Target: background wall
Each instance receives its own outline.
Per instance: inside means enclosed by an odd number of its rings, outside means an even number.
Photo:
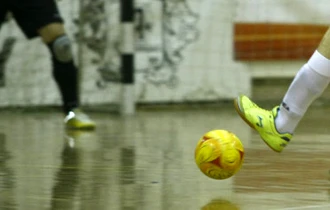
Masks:
[[[232,59],[233,27],[234,22],[280,22],[325,24],[330,19],[325,0],[314,1],[310,0],[280,0],[276,1],[266,0],[179,0],[136,0],[136,26],[137,30],[136,39],[136,101],[146,103],[200,101],[232,99],[239,93],[251,94],[251,78],[282,74],[292,76],[305,61],[285,62],[237,62]],[[84,105],[108,103],[116,103],[120,96],[120,86],[118,82],[120,54],[118,50],[120,46],[119,4],[117,0],[108,1],[104,0],[72,0],[70,1],[59,1],[59,7],[66,21],[66,27],[73,41],[76,58],[76,62],[80,67],[82,75],[81,85],[82,93],[81,98]],[[51,69],[48,51],[41,43],[40,39],[26,40],[14,21],[10,20],[2,26],[0,33],[0,106],[55,105],[60,103],[59,95],[54,82],[51,78]]]
[[[247,22],[258,22],[281,23],[291,23],[314,24],[329,24],[330,20],[330,15],[327,10],[329,1],[323,0],[317,1],[305,0],[289,0],[291,1],[283,0],[274,1],[268,0],[263,1],[261,0],[251,0],[249,1],[239,0],[237,6],[237,12],[233,21],[238,22],[242,21]],[[249,62],[245,67],[251,74],[252,78],[260,78],[277,77],[290,78],[294,76],[295,74],[306,61],[302,60],[303,61],[288,61],[266,62]]]

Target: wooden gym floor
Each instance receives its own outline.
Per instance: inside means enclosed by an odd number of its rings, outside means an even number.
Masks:
[[[299,127],[293,141],[283,153],[277,154],[270,150],[246,124],[238,117],[230,103],[211,106],[195,106],[195,107],[140,109],[135,117],[121,117],[115,114],[90,112],[91,117],[99,124],[95,132],[67,132],[63,129],[61,113],[50,111],[44,112],[2,111],[0,121],[0,209],[42,210],[47,209],[72,210],[76,209],[97,210],[219,210],[283,210],[330,209],[330,183],[329,179],[330,159],[330,108],[320,106],[311,108]],[[245,162],[240,172],[232,178],[222,181],[212,180],[203,175],[195,165],[193,156],[195,145],[202,134],[213,129],[227,129],[237,134],[245,147]]]

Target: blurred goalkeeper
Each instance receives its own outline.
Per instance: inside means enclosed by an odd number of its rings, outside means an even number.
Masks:
[[[60,14],[55,0],[2,0],[0,4],[0,27],[5,20],[7,13],[11,12],[18,25],[28,39],[31,39],[37,37],[41,37],[42,40],[48,48],[51,55],[53,74],[61,95],[63,104],[63,110],[65,113],[65,124],[67,128],[84,129],[92,129],[95,127],[95,123],[85,114],[79,109],[78,94],[78,71],[73,61],[73,55],[71,49],[71,42],[65,31],[62,18]]]

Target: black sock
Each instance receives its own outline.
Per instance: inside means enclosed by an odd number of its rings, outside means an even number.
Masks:
[[[78,107],[79,106],[78,95],[78,71],[74,64],[73,60],[71,60],[67,62],[62,62],[58,60],[54,54],[53,49],[53,42],[52,42],[48,44],[48,48],[50,49],[53,68],[53,76],[58,86],[62,98],[63,106],[63,110],[66,114],[67,113],[74,108]]]

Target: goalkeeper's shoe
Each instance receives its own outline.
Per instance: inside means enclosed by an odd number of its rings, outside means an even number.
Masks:
[[[274,107],[272,110],[266,110],[261,108],[253,102],[245,95],[241,95],[234,100],[235,109],[241,117],[247,124],[258,132],[260,136],[267,145],[272,149],[277,152],[281,152],[285,148],[292,138],[292,134],[288,133],[279,133],[275,126],[275,119],[277,115],[279,110],[279,106]]]
[[[75,109],[74,109],[69,112],[68,113],[64,120],[64,122],[67,128],[72,129],[84,129],[88,130],[95,129],[95,125],[96,126],[95,122],[90,119],[88,115],[81,111],[81,110],[77,108]]]

